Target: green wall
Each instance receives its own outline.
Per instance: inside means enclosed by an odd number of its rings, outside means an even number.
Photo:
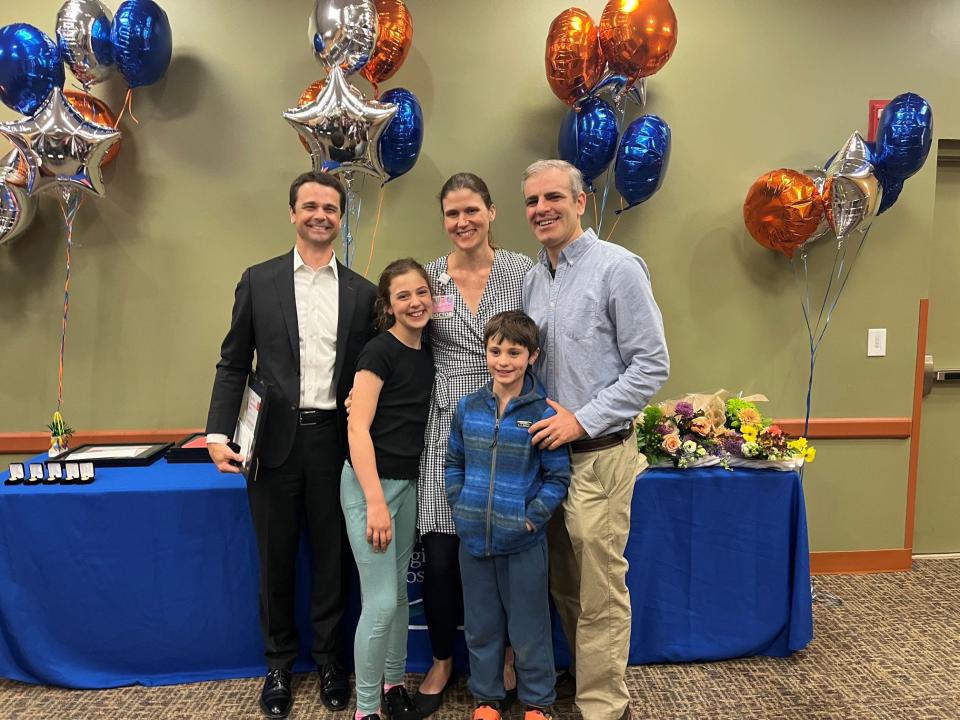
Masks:
[[[772,416],[802,416],[806,379],[806,337],[789,265],[750,240],[741,219],[742,198],[757,175],[780,166],[803,168],[824,162],[855,129],[866,130],[868,100],[912,90],[932,101],[938,137],[959,137],[960,113],[956,92],[960,8],[953,2],[675,2],[680,38],[674,58],[649,82],[647,111],[662,115],[674,132],[668,179],[656,197],[622,217],[612,238],[647,259],[666,324],[674,370],[662,396],[720,388],[767,393]],[[125,118],[123,150],[105,174],[108,197],[84,202],[76,223],[64,411],[74,428],[93,429],[202,426],[220,341],[227,325],[234,286],[244,266],[289,249],[293,239],[285,207],[289,180],[309,165],[295,134],[280,115],[321,72],[306,42],[305,20],[313,1],[254,2],[162,0],[175,34],[174,60],[164,80],[133,93],[137,125]],[[426,138],[415,169],[387,186],[371,274],[400,254],[430,260],[447,249],[434,196],[446,176],[469,169],[487,178],[498,205],[496,237],[502,246],[532,254],[537,248],[524,220],[517,178],[528,161],[555,154],[557,128],[566,110],[544,81],[543,48],[548,24],[569,2],[449,2],[408,0],[415,28],[413,49],[404,66],[384,87],[407,86],[423,104]],[[813,404],[815,416],[909,416],[919,299],[928,295],[936,173],[933,160],[907,184],[896,207],[876,222],[822,347]],[[33,228],[0,254],[0,333],[7,347],[0,357],[0,432],[42,430],[55,404],[64,234],[56,203],[45,197]],[[905,441],[820,443],[820,454],[805,478],[814,550],[899,547],[902,543],[908,445]],[[8,0],[0,6],[0,24],[28,21],[52,34],[59,0]],[[363,221],[357,238],[363,270],[378,197],[371,183],[364,191]],[[888,356],[865,358],[866,329],[888,328]],[[125,87],[117,79],[96,91],[117,110]],[[594,0],[586,7],[597,20],[604,3]]]

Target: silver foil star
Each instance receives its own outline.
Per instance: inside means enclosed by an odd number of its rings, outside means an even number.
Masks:
[[[60,88],[56,88],[33,116],[20,121],[0,123],[0,135],[4,136],[22,153],[27,165],[27,190],[30,194],[57,189],[66,190],[85,190],[96,196],[103,196],[105,192],[101,171],[101,164],[107,152],[122,136],[118,130],[89,122],[69,104]]]
[[[308,143],[315,171],[322,171],[324,162],[332,161],[341,164],[336,172],[360,171],[372,175],[382,182],[388,177],[380,161],[378,149],[379,138],[397,111],[396,104],[367,101],[358,89],[348,83],[341,68],[335,65],[330,71],[323,88],[315,100],[302,108],[291,109],[283,113],[284,117],[304,140]]]

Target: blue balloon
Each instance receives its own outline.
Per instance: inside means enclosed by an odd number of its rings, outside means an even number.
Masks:
[[[558,153],[560,158],[572,164],[580,170],[591,192],[593,191],[593,180],[605,171],[615,155],[618,135],[617,116],[612,106],[606,101],[597,97],[589,97],[576,109],[571,109],[565,117],[561,125],[558,140]]]
[[[884,108],[877,127],[876,144],[877,163],[883,173],[891,178],[903,180],[913,175],[923,166],[932,144],[933,128],[933,115],[931,106],[924,98],[912,93],[904,93],[896,97]]]
[[[381,102],[397,104],[398,110],[381,136],[379,142],[379,151],[381,163],[391,180],[405,174],[415,165],[421,149],[423,140],[423,116],[419,102],[413,93],[403,88],[394,88],[381,95]]]
[[[48,36],[34,26],[22,22],[0,27],[0,100],[9,107],[25,115],[33,115],[53,90],[64,85],[65,75],[59,48]]]
[[[172,33],[166,13],[152,0],[125,0],[118,9],[111,28],[111,39],[113,46],[114,59],[119,70],[131,88],[152,84],[161,78],[167,70],[172,54]]]
[[[626,210],[649,199],[662,185],[669,162],[671,138],[670,128],[662,119],[655,115],[644,115],[633,121],[624,132],[618,149],[615,170],[616,189],[628,204]]]

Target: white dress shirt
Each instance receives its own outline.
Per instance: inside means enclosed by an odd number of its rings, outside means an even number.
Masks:
[[[330,262],[315,271],[303,262],[296,248],[293,253],[294,263],[294,282],[299,340],[300,370],[300,407],[329,410],[336,408],[336,391],[333,381],[335,361],[339,298],[336,256],[332,253]]]

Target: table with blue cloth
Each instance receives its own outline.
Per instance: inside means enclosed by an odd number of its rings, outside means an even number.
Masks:
[[[258,620],[256,549],[243,478],[219,474],[211,464],[169,464],[162,460],[146,467],[99,468],[91,485],[0,485],[0,677],[77,688],[104,688],[136,683],[152,685],[263,675],[264,665]],[[758,654],[784,656],[804,647],[813,638],[806,522],[802,490],[797,473],[771,470],[675,469],[652,468],[638,478],[632,506],[632,526],[627,552],[634,619],[630,650],[630,663],[712,660]],[[432,661],[420,603],[418,557],[409,570],[411,617],[409,670],[424,672]],[[302,655],[294,669],[310,670],[306,558],[301,558],[298,579]],[[562,636],[555,637],[558,665],[567,657]],[[347,621],[357,617],[355,596]]]

